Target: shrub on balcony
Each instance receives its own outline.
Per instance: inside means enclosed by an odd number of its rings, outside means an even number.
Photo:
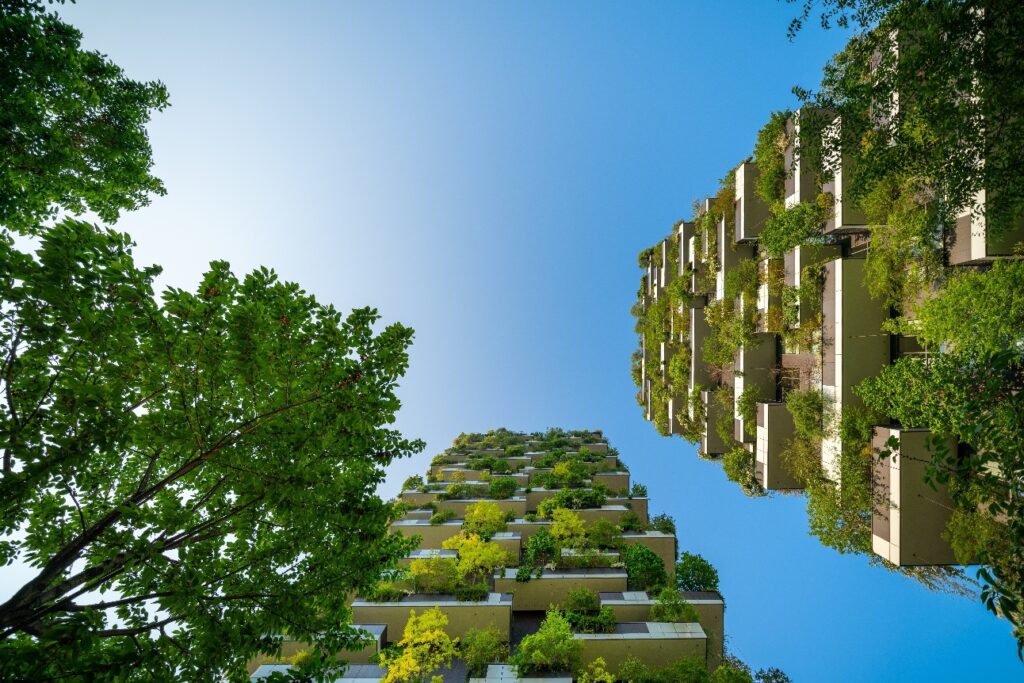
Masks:
[[[487,584],[483,583],[474,584],[456,587],[454,591],[454,596],[457,601],[462,602],[479,602],[485,600],[489,594],[489,588]]]
[[[640,544],[634,544],[627,547],[623,554],[623,558],[627,575],[628,590],[647,590],[657,588],[666,584],[668,579],[662,559],[655,553],[645,546]]]
[[[589,489],[570,489],[560,490],[551,497],[541,502],[538,506],[539,516],[550,519],[554,509],[563,508],[574,510],[600,508],[607,501],[606,487],[601,488],[596,485]]]
[[[559,482],[562,487],[571,488],[579,488],[586,480],[589,474],[587,466],[581,459],[571,458],[555,465],[553,469],[552,474]]]
[[[602,608],[597,593],[587,588],[580,588],[569,591],[565,603],[565,616],[576,633],[609,633],[614,631],[616,620],[613,612],[609,607]]]
[[[638,497],[642,498],[648,496],[648,490],[646,486],[642,484],[638,483],[633,483],[629,493],[630,498]]]
[[[587,669],[579,674],[578,683],[615,683],[615,676],[606,670],[606,663],[603,658],[599,657],[589,664]]]
[[[410,574],[414,592],[421,593],[451,593],[454,589],[459,577],[455,560],[448,558],[435,557],[414,559],[410,564]]]
[[[573,549],[572,554],[562,554],[559,558],[558,564],[559,568],[568,569],[593,568],[606,568],[612,566],[613,558],[598,551],[592,548],[586,548],[582,549]]]
[[[553,511],[551,516],[553,523],[551,527],[551,534],[562,547],[581,548],[586,545],[587,538],[585,525],[581,517],[573,511],[563,508],[558,508]]]
[[[421,475],[416,475],[408,478],[402,483],[402,491],[410,491],[417,490],[426,485]]]
[[[509,642],[495,626],[491,625],[484,629],[469,629],[463,637],[460,648],[461,656],[465,661],[471,677],[482,677],[486,674],[487,664],[506,662],[509,654]]]
[[[664,513],[653,516],[650,520],[648,527],[650,529],[662,532],[667,534],[674,535],[676,531],[676,525],[674,519],[670,516]]]
[[[366,591],[364,596],[367,601],[372,602],[396,602],[402,599],[408,592],[396,586],[392,582],[382,581]]]
[[[516,444],[505,447],[505,454],[506,458],[515,457],[520,457],[525,455],[526,449],[524,445],[519,444]]]
[[[597,549],[608,550],[618,550],[622,545],[622,532],[616,525],[609,520],[605,519],[600,519],[591,524],[586,533],[590,544]]]
[[[757,480],[755,474],[755,455],[733,440],[733,446],[722,457],[723,470],[729,480],[738,484],[747,496],[763,496],[766,492]]]
[[[505,514],[496,503],[489,501],[480,501],[467,506],[463,528],[465,532],[477,534],[487,540],[496,533],[505,531],[507,527]]]
[[[623,533],[636,532],[641,532],[645,530],[645,526],[641,518],[634,512],[631,510],[623,514],[620,518],[618,526]]]
[[[762,400],[759,388],[755,385],[751,384],[744,387],[743,391],[739,394],[736,400],[736,408],[738,413],[744,422],[744,430],[747,435],[752,437],[756,437],[756,418],[757,402]]]
[[[717,571],[711,564],[700,555],[687,552],[683,552],[676,564],[675,578],[677,587],[683,591],[717,591],[719,586],[719,579]]]
[[[510,660],[520,677],[534,673],[568,671],[573,672],[577,671],[581,665],[582,642],[574,639],[571,626],[563,614],[558,609],[550,609],[547,614],[538,631],[524,637]]]
[[[432,525],[438,525],[443,524],[457,517],[454,511],[450,509],[444,509],[433,514],[430,518],[429,523]]]
[[[512,497],[515,493],[518,487],[518,483],[515,479],[506,477],[492,479],[489,484],[488,491],[488,496],[497,499],[507,499]]]
[[[485,540],[475,533],[463,533],[445,540],[442,544],[442,548],[457,551],[458,557],[456,564],[456,570],[460,582],[467,585],[480,583],[486,581],[496,570],[504,568],[511,561],[508,553],[495,543]]]
[[[651,607],[650,617],[652,621],[672,623],[699,623],[699,616],[695,608],[680,595],[678,588],[666,586],[659,591],[656,597],[657,602]]]
[[[381,683],[420,683],[425,680],[426,676],[439,669],[443,665],[451,669],[451,660],[458,654],[457,643],[444,631],[448,624],[448,617],[437,607],[425,611],[419,617],[413,610],[404,630],[403,636],[396,648],[382,651],[379,664],[388,670]]]
[[[824,406],[822,394],[817,390],[794,390],[786,393],[786,405],[793,418],[795,432],[800,436],[808,439],[820,441],[823,435],[823,414]]]

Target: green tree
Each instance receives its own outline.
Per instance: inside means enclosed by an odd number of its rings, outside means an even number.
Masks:
[[[448,625],[448,617],[437,607],[425,611],[419,617],[412,609],[402,637],[396,650],[382,652],[381,665],[388,670],[381,683],[423,683],[427,677],[443,665],[450,668],[452,659],[458,654],[457,639],[452,639],[444,630]],[[430,683],[440,683],[442,676],[433,676]]]
[[[469,629],[462,639],[461,648],[462,657],[466,662],[471,677],[483,677],[486,673],[487,665],[493,663],[501,663],[507,660],[509,653],[509,642],[493,624],[484,629]]]
[[[683,552],[676,564],[675,578],[678,588],[683,591],[717,591],[719,587],[719,579],[717,571],[711,564],[700,555],[687,552]]]
[[[132,81],[100,52],[81,50],[81,33],[46,10],[43,3],[30,0],[1,0],[0,5],[0,183],[0,225],[19,232],[37,232],[41,222],[62,210],[77,214],[89,210],[111,223],[123,212],[148,204],[150,194],[165,194],[163,184],[149,172],[154,162],[145,126],[153,110],[160,111],[168,105],[168,95],[162,83]]]
[[[505,514],[495,502],[485,500],[468,505],[466,509],[463,527],[465,532],[477,534],[487,540],[496,533],[505,531],[507,524]]]
[[[651,607],[651,620],[658,622],[683,623],[699,623],[699,616],[695,608],[682,597],[678,589],[666,586],[659,591],[656,598],[657,602]]]
[[[524,637],[510,660],[521,677],[531,673],[567,671],[575,673],[581,666],[582,641],[574,639],[571,627],[565,616],[558,609],[550,609],[547,613],[539,629],[534,633]]]
[[[35,254],[19,248],[8,234],[0,234],[0,278],[3,409],[0,419],[4,455],[0,486],[0,561],[27,563],[35,571],[0,608],[0,678],[37,680],[55,677],[209,680],[245,676],[245,661],[259,652],[275,654],[284,633],[315,645],[307,672],[332,667],[332,654],[358,638],[347,629],[346,594],[369,587],[411,544],[387,532],[398,511],[374,493],[388,464],[423,448],[388,428],[400,404],[393,391],[405,368],[412,331],[395,323],[375,333],[376,311],[360,308],[346,317],[262,268],[239,280],[224,262],[213,262],[194,293],[171,288],[157,301],[151,285],[160,268],[135,266],[128,236],[69,219],[43,233]]]
[[[663,561],[658,555],[642,544],[633,544],[626,548],[623,555],[629,589],[642,591],[664,586],[668,580]]]

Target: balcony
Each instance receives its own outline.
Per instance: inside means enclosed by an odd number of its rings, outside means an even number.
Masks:
[[[757,390],[757,396],[762,399],[774,398],[776,394],[777,348],[776,335],[769,333],[757,333],[752,343],[742,346],[736,353],[734,365],[734,438],[741,443],[753,443],[756,437],[748,429],[744,419],[740,413],[739,406],[740,397],[745,390],[751,387]]]
[[[751,161],[745,161],[737,167],[735,174],[735,239],[737,243],[757,241],[756,240],[769,215],[768,207],[755,191],[756,183],[759,177],[759,172],[756,164]]]
[[[845,152],[841,154],[837,153],[824,159],[826,180],[822,187],[822,192],[832,194],[833,198],[832,214],[823,227],[823,235],[840,235],[867,231],[867,219],[863,210],[849,198],[851,183],[854,155]],[[826,139],[836,141],[837,147],[841,138],[841,119],[837,117],[826,129],[824,135]]]
[[[704,402],[706,418],[702,428],[701,442],[700,446],[703,453],[708,456],[723,455],[727,449],[725,442],[718,433],[716,426],[720,420],[728,419],[728,414],[722,404],[714,398],[712,392],[702,390],[700,399]]]
[[[663,668],[680,658],[695,657],[707,662],[707,637],[699,624],[682,624],[647,622],[628,622],[617,624],[615,633],[574,634],[573,638],[583,642],[583,661],[591,661],[599,657],[603,658],[609,671],[618,671],[628,657],[632,656],[640,659],[653,669]]]
[[[354,621],[361,623],[386,624],[388,637],[392,643],[401,638],[412,609],[419,613],[437,606],[448,618],[449,622],[445,630],[450,637],[462,637],[471,629],[481,629],[493,624],[507,639],[510,632],[513,597],[511,593],[492,592],[482,601],[457,601],[453,595],[437,594],[412,594],[392,602],[372,602],[360,599],[353,602],[351,606]]]
[[[811,114],[812,110],[797,110],[787,123],[787,138],[791,141],[785,151],[785,164],[787,171],[784,194],[786,209],[800,202],[814,201],[818,193],[817,182],[809,162],[800,153],[800,117]]]
[[[783,453],[795,435],[793,417],[784,402],[758,402],[757,407],[757,433],[755,449],[755,478],[766,490],[797,490],[802,488],[800,482],[791,473],[783,460]]]
[[[630,489],[630,476],[628,472],[622,471],[616,472],[606,472],[596,473],[592,475],[592,481],[602,483],[607,486],[610,491],[616,492]]]
[[[527,507],[526,498],[522,496],[518,496],[507,499],[503,499],[495,500],[474,498],[474,499],[436,501],[437,511],[450,510],[459,518],[464,517],[466,508],[483,500],[488,500],[497,505],[499,509],[506,513],[512,512],[518,517],[525,515]]]
[[[703,344],[711,332],[703,311],[703,297],[695,298],[691,306],[690,321],[690,340],[691,348],[689,389],[690,393],[698,386],[706,388],[712,385],[712,381],[707,366],[703,359],[702,352]]]
[[[1013,255],[1015,245],[1024,241],[1024,220],[1020,220],[1009,230],[997,237],[991,235],[988,229],[987,220],[983,213],[986,201],[986,193],[983,189],[974,197],[977,208],[968,207],[956,218],[952,243],[949,254],[950,265],[979,265],[1001,258]]]
[[[496,575],[494,579],[495,590],[514,594],[513,607],[514,611],[546,611],[550,605],[563,606],[569,592],[581,588],[585,588],[598,592],[620,592],[626,590],[627,575],[624,569],[594,568],[587,569],[544,570],[539,578],[533,578],[526,582],[516,582],[516,569],[506,569]]]
[[[836,259],[825,264],[822,303],[822,392],[826,406],[826,411],[838,424],[846,407],[863,405],[860,399],[852,389],[865,378],[877,375],[890,360],[890,337],[881,328],[888,314],[877,301],[871,299],[864,285],[864,259]],[[829,430],[822,443],[822,464],[826,475],[841,486],[841,474],[839,467],[842,444],[837,429]]]
[[[720,664],[724,654],[724,602],[719,592],[690,592],[684,591],[680,594],[699,614],[699,622],[708,639],[708,669],[713,670]],[[600,593],[601,607],[610,607],[615,615],[618,622],[645,622],[650,620],[650,609],[657,601],[654,597],[643,591],[628,591],[620,593]]]
[[[440,549],[444,541],[459,534],[462,529],[462,520],[453,520],[440,524],[432,524],[426,519],[401,519],[392,523],[390,527],[393,532],[400,533],[405,536],[421,536],[419,547],[425,549]]]
[[[362,631],[366,634],[367,644],[362,648],[350,650],[341,650],[335,655],[353,664],[368,664],[371,656],[379,652],[387,642],[386,637],[387,626],[383,624],[365,624],[353,623],[351,627]],[[281,649],[280,656],[275,658],[268,655],[260,655],[250,660],[247,664],[248,671],[251,675],[258,671],[266,665],[281,666],[286,671],[290,665],[286,664],[276,664],[282,660],[287,660],[310,647],[310,643],[296,640],[285,636]],[[262,677],[267,677],[270,673],[265,673]]]
[[[653,530],[641,532],[624,532],[622,538],[624,545],[643,545],[661,558],[670,577],[674,575],[675,564],[677,552],[677,541],[675,535]]]
[[[717,250],[718,270],[716,276],[716,299],[721,300],[725,298],[725,281],[726,275],[737,267],[741,261],[753,258],[753,247],[748,244],[737,244],[726,235],[726,220],[723,216],[717,226]]]
[[[687,266],[691,265],[691,249],[692,239],[695,233],[695,223],[681,222],[677,229],[676,236],[679,246],[679,261],[677,271],[677,276],[683,276]]]
[[[838,245],[803,245],[786,252],[784,256],[784,281],[787,286],[801,289],[797,303],[798,308],[795,318],[795,328],[808,324],[817,325],[822,302],[807,287],[801,288],[807,277],[817,276],[812,272],[825,263],[842,257],[842,248]]]
[[[386,676],[386,670],[376,665],[366,664],[356,664],[347,667],[343,675],[333,679],[331,683],[378,683]],[[287,677],[294,671],[290,664],[263,664],[250,676],[250,681],[256,682],[265,680],[276,674],[282,674]]]
[[[953,504],[945,485],[933,490],[925,481],[925,471],[933,456],[925,443],[931,432],[927,430],[876,427],[872,442],[875,452],[883,451],[890,437],[897,437],[899,444],[892,457],[874,459],[874,493],[875,506],[872,516],[872,545],[875,553],[897,566],[942,565],[957,564],[951,547],[942,537],[950,517]],[[955,450],[956,444],[950,438],[945,446]]]
[[[490,664],[487,668],[486,676],[482,678],[470,678],[468,683],[573,683],[572,677],[569,673],[559,674],[539,674],[533,677],[519,677],[511,665],[501,664]]]

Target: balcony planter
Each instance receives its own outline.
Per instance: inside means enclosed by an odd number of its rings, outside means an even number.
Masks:
[[[516,569],[507,569],[495,575],[495,590],[514,593],[513,608],[517,611],[543,611],[553,604],[559,606],[563,605],[570,591],[580,588],[587,588],[596,592],[608,591],[613,592],[625,590],[627,577],[624,569],[601,569],[544,570],[540,578],[534,578],[527,582],[516,582]]]
[[[637,657],[650,667],[655,669],[662,668],[681,658],[694,657],[707,662],[707,638],[700,624],[672,624],[653,622],[629,622],[617,624],[615,633],[574,634],[573,638],[583,642],[582,658],[584,662],[592,661],[598,657],[604,658],[608,671],[617,672],[629,656]]]
[[[518,677],[512,665],[502,664],[489,664],[485,677],[475,678],[470,678],[468,683],[573,683],[573,678],[569,672],[534,674],[524,677]]]
[[[699,615],[699,622],[708,639],[708,667],[713,670],[721,661],[724,654],[724,602],[721,595],[714,591],[706,592],[684,591],[680,593]],[[626,592],[604,592],[599,595],[601,606],[611,608],[618,622],[649,622],[651,608],[657,601],[654,597],[643,591],[628,591]]]
[[[505,638],[509,637],[511,622],[512,594],[495,592],[488,594],[486,599],[474,602],[456,600],[455,595],[439,594],[412,594],[394,602],[372,602],[360,599],[353,602],[351,606],[354,621],[360,622],[386,624],[389,643],[401,638],[412,609],[419,613],[436,606],[448,617],[449,623],[445,630],[452,638],[464,636],[467,631],[474,628],[479,630],[493,624]]]
[[[618,472],[606,472],[594,473],[591,477],[592,481],[603,483],[612,491],[619,491],[628,490],[630,483],[630,476],[628,472],[616,471]]]
[[[886,427],[876,427],[872,442],[875,453],[882,452],[890,436],[899,439],[899,446],[890,457],[874,459],[873,496],[875,504],[872,516],[872,545],[875,553],[897,566],[942,565],[956,564],[956,559],[948,542],[942,538],[954,506],[946,486],[942,485],[933,490],[925,481],[926,470],[935,453],[925,445],[931,432],[921,429],[901,429]],[[954,453],[956,448],[954,440],[948,439],[944,445]]]
[[[483,500],[489,500],[494,503],[504,512],[513,512],[518,518],[525,514],[527,509],[526,498],[521,496],[511,498],[496,500],[478,498],[472,499],[449,500],[437,501],[437,509],[439,512],[443,510],[450,510],[456,514],[459,518],[463,518],[467,507]]]
[[[336,655],[353,664],[368,664],[371,656],[379,652],[384,646],[386,642],[386,624],[363,624],[353,623],[351,627],[365,632],[370,641],[365,647],[354,650],[341,650]],[[273,658],[267,655],[261,655],[250,660],[247,664],[247,669],[251,675],[265,665],[283,666],[287,669],[289,665],[279,664],[280,660],[287,660],[300,652],[309,648],[309,643],[285,637],[279,657]]]
[[[428,520],[414,519],[416,520],[398,520],[390,525],[391,530],[407,536],[421,536],[419,548],[424,549],[440,549],[444,541],[460,533],[462,529],[462,519],[456,519],[440,524],[430,524]]]
[[[755,478],[766,490],[795,490],[801,488],[801,484],[790,471],[783,459],[783,454],[795,434],[793,418],[785,403],[781,402],[757,402],[757,434],[755,448]]]

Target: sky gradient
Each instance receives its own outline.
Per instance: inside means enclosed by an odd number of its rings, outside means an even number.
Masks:
[[[681,548],[702,553],[721,574],[729,649],[755,667],[779,666],[797,681],[1019,681],[1023,673],[1007,623],[990,616],[979,602],[930,593],[912,582],[825,548],[808,535],[803,498],[746,499],[716,465],[701,461],[687,442],[659,438],[636,404],[628,364],[637,342],[629,312],[640,280],[635,254],[663,236],[732,166],[751,153],[755,135],[771,111],[795,105],[790,87],[816,85],[824,63],[845,41],[844,33],[807,30],[791,44],[784,35],[795,6],[775,2],[649,3],[295,3],[125,2],[84,0],[59,12],[84,32],[86,46],[106,53],[134,79],[162,79],[170,91],[172,107],[156,116],[150,128],[157,168],[169,194],[117,223],[137,240],[136,260],[164,266],[161,284],[193,288],[210,260],[226,259],[239,274],[264,264],[340,309],[369,305],[416,330],[398,427],[408,436],[426,439],[428,451],[395,467],[381,493],[390,496],[462,430],[602,428],[661,511],[676,517]]]

